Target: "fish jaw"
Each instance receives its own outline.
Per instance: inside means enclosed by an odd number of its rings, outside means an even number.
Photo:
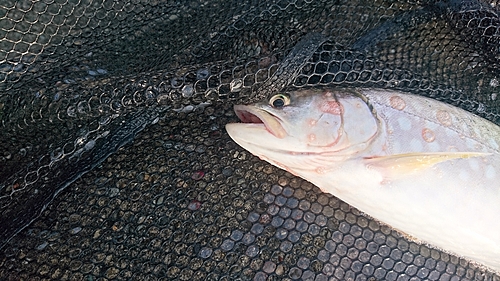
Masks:
[[[280,123],[278,118],[264,110],[258,108],[254,106],[240,105],[235,105],[234,110],[239,119],[244,123],[249,123],[254,125],[254,127],[260,128],[264,128],[270,133],[277,138],[282,139],[288,134]]]
[[[305,174],[314,173],[318,171],[325,171],[338,164],[339,159],[333,155],[311,151],[304,151],[300,152],[297,148],[302,144],[298,140],[288,135],[281,139],[275,136],[267,130],[265,125],[261,123],[230,123],[226,125],[226,130],[232,139],[239,145],[257,157],[293,174],[297,176],[304,177]]]
[[[285,151],[278,149],[283,139],[278,138],[269,131],[263,123],[230,123],[225,126],[226,130],[232,139],[239,145],[262,160],[269,162],[282,169],[291,171],[288,167],[271,159],[283,159],[288,155]],[[260,144],[263,142],[267,143],[265,147]]]
[[[280,138],[275,137],[266,127],[263,123],[230,123],[225,126],[226,130],[232,139],[239,145],[248,150],[251,150],[252,154],[255,149],[251,148],[258,146],[264,140],[269,144],[273,138],[276,142],[280,140]]]
[[[277,117],[255,106],[247,105],[234,105],[234,111],[242,123],[232,123],[226,124],[226,130],[232,139],[239,145],[260,158],[269,162],[272,162],[267,156],[271,154],[281,160],[283,155],[288,154],[281,149],[284,143],[293,145],[294,141],[286,132]],[[273,162],[273,164],[277,165],[284,170],[288,167]],[[265,142],[266,146],[261,145]]]

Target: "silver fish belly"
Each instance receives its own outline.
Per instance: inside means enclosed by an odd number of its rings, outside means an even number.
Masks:
[[[226,128],[230,136],[242,147],[272,164],[310,181],[324,191],[332,194],[369,215],[420,241],[486,266],[500,273],[500,127],[467,111],[427,98],[396,91],[368,89],[345,90],[323,89],[308,89],[277,95],[264,102],[247,106],[235,106],[235,111],[244,123],[228,124]]]

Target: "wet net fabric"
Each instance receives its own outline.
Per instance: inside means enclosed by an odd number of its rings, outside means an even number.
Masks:
[[[0,8],[0,279],[7,280],[448,280],[499,280],[499,276],[460,258],[404,238],[399,232],[379,223],[306,182],[257,159],[230,140],[223,125],[238,120],[231,109],[234,104],[257,101],[284,89],[316,86],[390,88],[427,96],[464,108],[500,125],[498,94],[500,82],[500,19],[496,1],[138,1],[30,1],[2,0]]]

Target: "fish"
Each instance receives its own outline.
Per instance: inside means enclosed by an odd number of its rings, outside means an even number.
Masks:
[[[500,127],[489,121],[457,107],[426,97],[393,90],[357,88],[305,88],[279,93],[266,100],[250,105],[234,105],[234,112],[242,122],[225,124],[227,133],[239,145],[261,159],[304,179],[316,185],[321,191],[335,196],[373,218],[396,229],[410,240],[426,244],[470,261],[495,272],[500,273]]]

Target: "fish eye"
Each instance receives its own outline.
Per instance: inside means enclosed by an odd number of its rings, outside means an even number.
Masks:
[[[277,94],[270,98],[269,103],[272,107],[277,108],[281,108],[285,106],[290,104],[290,99],[287,95],[283,94]]]

